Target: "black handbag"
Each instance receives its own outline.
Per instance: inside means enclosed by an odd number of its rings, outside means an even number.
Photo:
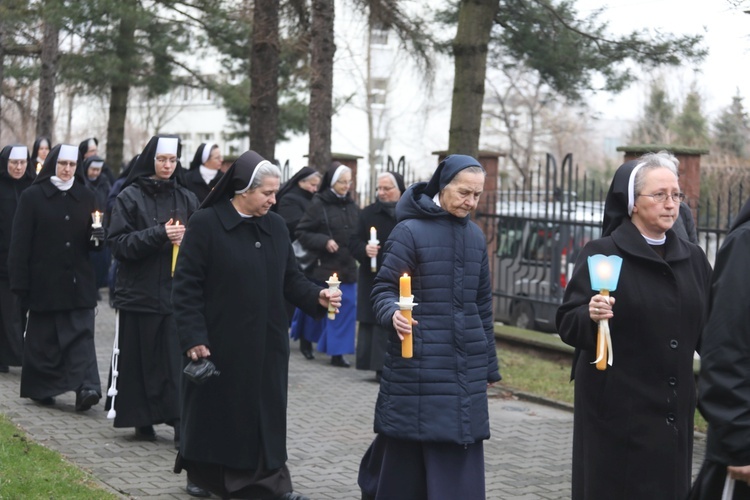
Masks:
[[[189,380],[197,384],[202,384],[208,379],[213,376],[219,376],[220,372],[212,362],[206,358],[202,358],[196,361],[192,361],[184,368],[183,372]]]
[[[314,264],[317,259],[316,253],[309,250],[305,248],[302,244],[299,239],[295,239],[292,243],[292,247],[299,266],[302,271],[306,271]]]

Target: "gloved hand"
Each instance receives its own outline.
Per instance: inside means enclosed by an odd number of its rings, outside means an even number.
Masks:
[[[94,227],[96,228],[92,228],[91,238],[94,239],[99,240],[100,242],[104,240],[105,238],[105,229],[102,227]]]

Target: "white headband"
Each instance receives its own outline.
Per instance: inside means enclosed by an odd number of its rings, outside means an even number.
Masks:
[[[79,151],[77,147],[71,145],[63,144],[60,147],[59,153],[57,159],[59,161],[71,161],[78,162]]]
[[[645,163],[640,163],[632,170],[629,178],[628,185],[628,216],[632,215],[635,199],[634,185],[635,181],[636,174]]]
[[[94,161],[89,164],[89,168],[97,168],[99,169],[103,168],[104,161]]]
[[[28,156],[28,150],[26,146],[14,146],[11,150],[9,156],[9,160],[26,160]]]
[[[209,157],[212,150],[216,145],[214,144],[208,145],[210,144],[206,144],[203,149],[202,154],[202,159],[200,163],[205,164]]]
[[[257,164],[246,187],[241,190],[236,190],[234,194],[240,194],[244,193],[249,190],[251,186],[256,175],[260,168],[266,165],[273,165],[269,160],[263,160]]]
[[[171,137],[159,137],[157,144],[155,154],[171,154],[176,155],[178,147],[178,139]]]

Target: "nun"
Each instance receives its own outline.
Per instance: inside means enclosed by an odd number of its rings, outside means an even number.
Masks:
[[[106,229],[109,215],[106,210],[108,197],[111,185],[106,176],[102,174],[104,164],[104,160],[98,156],[94,155],[87,158],[83,161],[83,168],[86,186],[94,193],[96,211],[103,215],[102,223]],[[95,271],[96,277],[97,299],[101,300],[101,296],[100,289],[107,286],[107,281],[111,257],[109,246],[103,241],[101,251],[90,252],[91,261]]]
[[[35,176],[40,172],[44,162],[50,151],[51,145],[49,138],[40,135],[35,141],[32,148],[31,160],[33,163],[29,166],[33,168],[32,172]]]
[[[32,170],[28,168],[29,160],[28,150],[26,146],[16,145],[8,145],[0,153],[0,373],[5,373],[9,371],[9,366],[21,366],[23,350],[23,328],[25,324],[24,318],[25,314],[17,297],[10,289],[8,266],[7,264],[13,220],[21,193],[30,186],[33,181],[34,175]]]
[[[223,160],[221,152],[218,145],[202,143],[197,149],[188,171],[183,174],[183,181],[185,186],[194,193],[200,202],[204,200],[219,181],[224,174],[220,170]]]
[[[308,498],[294,492],[286,460],[286,418],[289,348],[285,299],[311,315],[323,316],[330,303],[337,311],[341,301],[340,291],[332,293],[306,279],[298,268],[284,220],[270,210],[280,185],[280,169],[253,151],[247,151],[237,159],[189,222],[176,268],[173,298],[181,351],[186,363],[209,357],[221,373],[200,385],[183,377],[181,384],[182,438],[174,472],[187,471],[189,481],[223,498],[264,498],[303,500]]]
[[[572,498],[576,500],[597,499],[685,499],[689,492],[692,472],[693,422],[696,404],[696,392],[693,368],[694,354],[700,343],[702,328],[706,321],[711,268],[701,248],[680,238],[673,229],[683,195],[678,184],[677,159],[668,152],[648,154],[620,166],[615,173],[606,199],[601,238],[587,243],[580,253],[556,316],[556,323],[561,340],[576,348],[572,376],[575,380],[575,406],[573,435]],[[616,290],[606,297],[593,289],[586,258],[598,254],[622,257],[622,266]],[[612,365],[601,371],[595,367],[597,328],[601,320],[610,320]]]
[[[96,137],[91,137],[81,142],[78,147],[81,158],[82,161],[94,156],[98,156],[98,146],[99,142]],[[102,172],[106,177],[111,185],[115,180],[114,175],[106,164],[103,167]]]
[[[178,385],[181,367],[171,298],[172,288],[173,256],[179,249],[188,219],[199,206],[195,195],[176,181],[180,142],[175,136],[153,136],[130,171],[112,210],[108,239],[112,254],[119,264],[116,280],[113,304],[117,310],[116,319],[119,330],[119,360],[116,399],[108,398],[107,409],[115,409],[114,428],[134,427],[137,439],[156,440],[154,425],[164,423],[175,427],[175,445],[179,440],[179,426]]]
[[[70,390],[76,392],[75,409],[83,412],[97,403],[102,396],[94,340],[96,296],[95,277],[88,256],[88,251],[97,248],[96,242],[104,239],[103,227],[93,228],[94,196],[84,185],[78,151],[75,146],[62,144],[54,147],[46,159],[43,167],[31,186],[21,193],[14,219],[8,261],[11,289],[28,308],[29,314],[24,345],[20,395],[46,405],[55,404],[55,397]]]

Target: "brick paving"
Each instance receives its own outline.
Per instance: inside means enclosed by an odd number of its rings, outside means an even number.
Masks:
[[[315,500],[361,498],[356,482],[359,461],[373,438],[372,426],[374,405],[378,388],[371,373],[331,367],[326,356],[319,353],[313,361],[303,359],[294,342],[290,361],[288,427],[288,464],[296,490]],[[74,393],[59,396],[55,407],[42,407],[18,396],[20,368],[11,368],[10,374],[0,374],[0,411],[21,427],[36,441],[65,455],[69,460],[92,473],[105,488],[124,498],[152,499],[161,498],[190,499],[184,490],[185,476],[172,473],[175,454],[172,429],[164,425],[156,426],[157,442],[134,441],[132,429],[114,429],[101,403],[85,413],[74,412]],[[572,413],[567,410],[520,399],[502,397],[500,391],[495,391],[490,401],[492,438],[485,443],[487,499],[542,500],[570,498],[570,454],[572,438]],[[96,342],[102,384],[107,382],[114,331],[114,311],[107,307],[106,294],[97,311]],[[704,450],[703,440],[696,439],[694,469],[699,467]]]

